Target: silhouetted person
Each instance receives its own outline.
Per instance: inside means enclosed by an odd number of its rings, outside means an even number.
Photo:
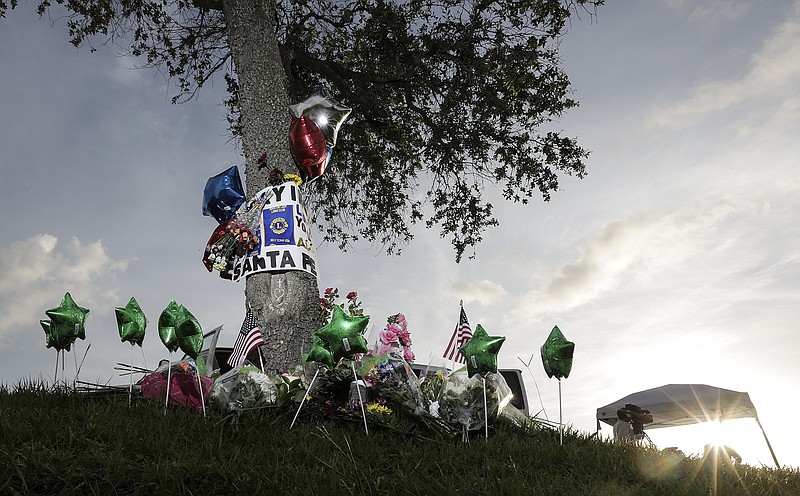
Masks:
[[[631,419],[626,409],[619,409],[617,412],[617,422],[614,424],[613,429],[614,439],[617,441],[621,441],[632,438],[632,429],[630,423]]]

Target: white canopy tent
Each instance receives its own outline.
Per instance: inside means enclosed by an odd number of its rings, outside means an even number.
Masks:
[[[600,431],[600,421],[613,426],[617,420],[617,411],[627,404],[632,404],[649,411],[654,421],[645,425],[645,430],[650,429],[679,426],[711,421],[721,421],[742,418],[754,418],[761,430],[776,466],[780,467],[771,445],[761,424],[754,406],[746,392],[740,392],[699,384],[671,384],[634,393],[603,407],[597,409],[597,430]]]

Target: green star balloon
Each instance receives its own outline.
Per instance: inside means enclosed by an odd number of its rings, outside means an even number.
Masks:
[[[311,363],[315,363],[319,366],[323,366],[332,371],[335,365],[332,354],[327,345],[320,337],[315,334],[311,351],[306,358],[306,362]]]
[[[146,317],[135,298],[132,297],[125,307],[115,307],[115,311],[120,337],[122,342],[128,341],[132,345],[137,344],[142,347],[143,341],[147,324]]]
[[[541,348],[541,355],[544,368],[549,378],[555,377],[560,380],[563,377],[568,379],[572,366],[575,343],[566,340],[559,328],[555,326],[550,333],[546,341]]]
[[[40,324],[44,330],[46,339],[46,347],[49,348],[53,347],[55,343],[53,336],[54,329],[52,321],[48,320],[40,320]]]
[[[182,305],[177,304],[173,299],[159,316],[159,335],[162,341],[169,351],[173,352],[180,348],[185,353],[191,357],[196,358],[202,346],[203,336],[202,329],[196,318]]]
[[[179,347],[177,335],[177,328],[180,323],[182,314],[181,307],[173,299],[162,312],[159,318],[158,324],[159,328],[159,335],[163,343],[170,353],[176,351]]]
[[[497,355],[502,345],[506,338],[498,336],[490,336],[479,323],[470,340],[458,349],[466,359],[469,378],[478,373],[484,377],[489,373],[497,373]]]
[[[363,334],[369,322],[369,316],[348,316],[339,305],[334,305],[331,322],[315,332],[315,336],[323,340],[332,354],[334,364],[342,358],[352,358],[355,353],[368,353],[368,346]]]
[[[196,359],[200,350],[202,349],[203,339],[203,331],[198,321],[186,308],[181,305],[182,313],[181,315],[182,319],[176,329],[176,334],[180,349],[187,355],[194,359]]]
[[[46,336],[46,347],[53,347],[59,351],[63,349],[70,351],[71,346],[77,338],[85,339],[85,323],[89,310],[77,305],[72,298],[68,291],[64,296],[59,307],[50,309],[45,312],[49,319],[40,321]]]

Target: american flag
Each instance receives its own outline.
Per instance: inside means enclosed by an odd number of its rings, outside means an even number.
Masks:
[[[466,361],[465,357],[457,349],[471,339],[472,335],[471,329],[463,306],[461,308],[459,322],[455,328],[449,343],[443,355],[446,359],[464,364]]]
[[[228,359],[228,364],[234,367],[241,366],[244,362],[247,356],[253,349],[265,344],[261,332],[260,328],[257,324],[250,310],[248,310],[240,331],[234,345],[233,351]]]

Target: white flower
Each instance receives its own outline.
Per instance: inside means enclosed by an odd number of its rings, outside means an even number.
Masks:
[[[429,408],[429,413],[435,417],[438,418],[440,417],[439,412],[439,403],[438,401],[434,401],[430,403]]]

